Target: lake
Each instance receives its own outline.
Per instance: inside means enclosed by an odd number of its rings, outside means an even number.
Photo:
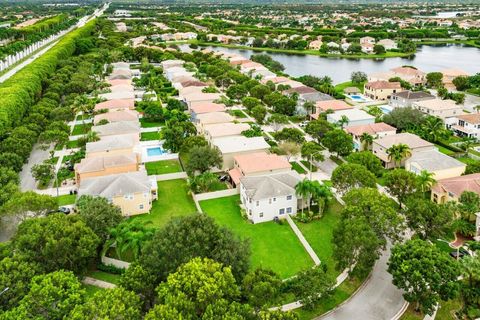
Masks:
[[[417,52],[413,57],[407,58],[365,59],[335,58],[331,58],[308,55],[303,55],[279,53],[267,53],[275,60],[281,63],[285,66],[285,73],[291,76],[296,77],[308,74],[316,76],[328,76],[332,78],[334,83],[340,83],[350,80],[350,74],[354,71],[362,71],[368,74],[376,72],[382,72],[403,65],[411,65],[425,72],[442,71],[440,70],[454,68],[463,70],[471,74],[480,72],[480,49],[473,47],[455,44],[448,45],[425,45],[417,47]],[[220,51],[239,54],[249,59],[253,51],[209,46],[210,49]],[[187,48],[189,45],[182,45],[181,48]]]

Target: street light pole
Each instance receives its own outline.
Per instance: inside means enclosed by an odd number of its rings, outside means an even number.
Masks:
[[[4,288],[0,293],[0,296],[9,290],[9,287]]]

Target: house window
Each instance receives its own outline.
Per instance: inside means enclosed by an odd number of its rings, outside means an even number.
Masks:
[[[288,207],[286,210],[288,214],[292,213],[292,207]]]
[[[270,198],[269,200],[269,204],[271,204],[272,203],[272,199]]]
[[[286,209],[282,208],[279,210],[279,214],[281,215],[285,214],[285,210]]]
[[[264,217],[263,216],[263,212],[260,212],[259,215],[260,218]]]
[[[140,204],[139,207],[140,210],[143,210],[144,209],[144,205],[142,204]]]
[[[256,206],[259,206],[259,201],[256,201]]]
[[[274,203],[276,200],[276,198],[273,198]]]
[[[288,195],[287,198],[287,200],[292,200],[292,195]]]
[[[448,192],[449,197],[452,198],[455,196],[452,192]]]

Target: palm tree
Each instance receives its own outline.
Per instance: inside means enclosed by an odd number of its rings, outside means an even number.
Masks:
[[[94,106],[92,100],[91,100],[84,94],[83,94],[76,97],[73,103],[73,109],[76,115],[77,114],[82,111],[82,124],[85,134],[87,131],[87,129],[85,125],[85,114],[89,114],[93,109]]]
[[[311,191],[312,195],[312,197],[316,200],[318,207],[318,214],[321,215],[326,207],[332,196],[333,195],[331,190],[330,187],[324,184],[321,184],[317,181],[312,181],[311,185],[312,189]]]
[[[342,115],[340,119],[337,123],[343,130],[344,125],[349,123],[349,119],[346,115]]]
[[[463,277],[466,281],[468,285],[464,289],[462,286],[461,294],[463,302],[463,309],[465,310],[467,306],[469,301],[473,298],[469,293],[470,290],[476,290],[476,285],[480,279],[480,258],[477,254],[477,256],[467,256],[460,260],[460,271]]]
[[[471,137],[465,136],[467,137],[462,138],[462,144],[460,145],[462,149],[464,149],[468,154],[468,150],[472,147],[475,142],[475,139]]]
[[[436,142],[443,133],[445,130],[445,126],[443,122],[440,118],[434,117],[427,117],[426,121],[425,122],[422,126],[421,128],[424,134],[426,139],[432,142]]]
[[[369,149],[373,142],[374,137],[367,132],[365,132],[360,136],[360,140],[363,145],[363,146],[365,150]]]
[[[310,198],[312,194],[312,181],[308,180],[306,178],[296,184],[295,189],[296,195],[301,198],[302,198],[302,204],[301,211],[303,216],[303,211],[304,207],[303,203],[306,198],[307,201],[308,211],[310,211]]]
[[[421,189],[422,193],[423,193],[431,189],[431,188],[436,181],[433,176],[434,176],[434,174],[426,170],[422,170],[417,177],[418,183]]]
[[[402,160],[411,156],[411,151],[408,145],[404,144],[400,144],[396,145],[393,145],[389,148],[386,150],[387,156],[388,154],[389,161],[394,161],[395,167],[398,163],[400,165]]]
[[[121,223],[114,228],[110,230],[110,238],[105,242],[104,251],[105,253],[114,243],[116,254],[122,260],[122,256],[127,250],[131,250],[135,259],[137,259],[143,244],[152,238],[154,233],[154,229],[146,227],[146,224],[138,220],[131,220],[129,221],[125,221]]]

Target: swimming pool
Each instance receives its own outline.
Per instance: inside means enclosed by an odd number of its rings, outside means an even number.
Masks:
[[[358,95],[359,94],[355,95],[350,95],[348,96],[352,101],[357,102],[365,102],[370,101],[367,98],[362,95]]]
[[[382,112],[385,114],[389,114],[391,112],[393,108],[387,105],[383,105],[378,107],[382,110]]]
[[[148,156],[159,156],[164,154],[166,152],[160,147],[154,147],[152,148],[147,148],[147,150],[146,151]]]

